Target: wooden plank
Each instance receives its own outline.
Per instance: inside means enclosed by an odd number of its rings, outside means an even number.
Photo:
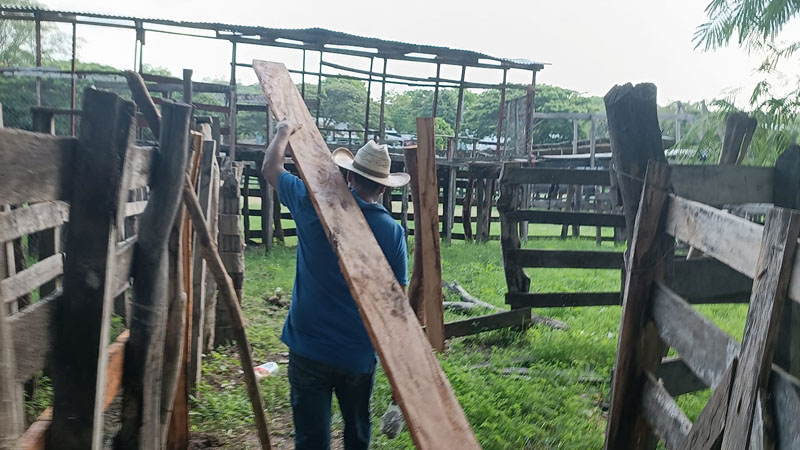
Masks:
[[[529,326],[532,322],[530,308],[520,308],[493,314],[470,318],[453,322],[445,323],[444,335],[446,339],[471,335],[487,331],[506,328],[523,328]]]
[[[664,357],[657,369],[656,375],[660,382],[663,383],[665,389],[674,397],[706,389],[708,385],[695,375],[692,371],[680,357]]]
[[[768,212],[757,264],[758,277],[755,278],[753,292],[748,312],[739,363],[731,392],[731,399],[722,446],[722,450],[747,449],[748,438],[758,391],[767,387],[770,369],[774,354],[779,328],[780,319],[788,286],[797,243],[797,237],[800,233],[800,215],[792,210],[775,208]]]
[[[415,229],[418,233],[414,240],[415,247],[413,272],[408,292],[409,301],[412,306],[417,305],[417,316],[421,311],[427,337],[432,347],[442,352],[444,346],[444,327],[440,247],[439,249],[438,183],[436,171],[433,118],[419,118],[417,122],[418,145],[416,149],[406,150],[407,167],[412,178],[412,191],[414,206],[418,219],[415,223]]]
[[[509,257],[512,251],[519,250],[521,245],[518,229],[518,222],[509,217],[509,214],[518,209],[520,201],[519,196],[519,185],[508,183],[500,181],[500,196],[497,203],[501,221],[501,244],[505,277],[509,294],[529,292],[530,286],[530,279],[524,271],[522,267]],[[482,213],[481,206],[485,193],[483,186],[483,180],[479,179],[478,189],[479,203],[479,217]],[[504,163],[503,171],[519,165],[514,163]],[[479,219],[478,238],[481,239],[482,234],[481,225],[483,221]],[[484,203],[483,209],[487,208]]]
[[[130,286],[131,270],[133,262],[134,250],[136,239],[135,237],[117,244],[115,257],[116,259],[115,265],[116,269],[114,275],[113,291],[116,297]]]
[[[749,203],[773,203],[773,185],[774,169],[770,167],[738,166],[726,165],[678,165],[672,167],[672,182],[675,195],[709,205],[721,206],[726,204]]]
[[[47,365],[48,360],[51,356],[54,343],[54,331],[55,327],[54,314],[61,295],[60,291],[56,291],[47,297],[26,308],[21,312],[8,319],[12,334],[11,339],[17,363],[15,378],[17,382],[22,383],[34,376]]]
[[[125,207],[125,217],[137,216],[143,213],[147,205],[147,201],[132,201],[134,202],[129,202],[125,204],[124,209]]]
[[[107,410],[119,391],[122,380],[122,370],[124,359],[124,355],[125,345],[129,336],[128,330],[122,332],[108,348],[108,374],[103,403],[103,409]],[[52,420],[52,409],[48,407],[25,432],[20,438],[16,445],[19,450],[45,450],[47,434],[49,428]]]
[[[566,250],[549,250],[527,249],[511,250],[508,257],[517,264],[523,267],[552,268],[603,269],[621,269],[624,264],[623,253],[621,252]]]
[[[128,158],[126,170],[128,170],[127,176],[129,176],[126,189],[134,189],[146,186],[149,182],[151,168],[157,151],[151,147],[132,146],[129,150],[130,154]]]
[[[0,128],[0,177],[3,181],[0,185],[0,198],[6,204],[17,204],[69,199],[73,177],[72,163],[77,139],[58,137],[39,133]],[[30,182],[36,180],[35,184]],[[22,152],[25,156],[21,157]]]
[[[674,292],[658,282],[653,289],[652,317],[661,338],[680,355],[685,364],[708,386],[716,386],[722,378],[724,373],[738,353],[738,344],[728,335],[692,307]]]
[[[0,446],[3,450],[15,448],[15,441],[24,430],[24,404],[20,387],[15,378],[17,370],[17,358],[12,345],[13,331],[6,319],[7,308],[4,303],[0,301]]]
[[[763,227],[747,220],[695,201],[685,199],[671,194],[668,205],[665,229],[671,235],[710,256],[715,258],[748,277],[753,279],[755,272],[754,255],[757,255]]]
[[[30,234],[61,225],[68,220],[69,210],[69,204],[63,201],[45,201],[47,202],[36,203],[29,206],[8,211],[0,212],[0,242],[7,242],[21,237]]]
[[[680,443],[684,441],[685,437],[690,431],[692,424],[663,385],[657,382],[651,373],[647,373],[644,379],[641,397],[641,414],[654,430],[657,436],[666,443],[666,448],[672,449],[677,448]]]
[[[545,293],[518,293],[508,292],[505,297],[506,301],[512,308],[529,307],[574,307],[597,306],[619,306],[621,303],[621,297],[619,292],[599,292]]]
[[[703,257],[688,259],[675,259],[673,269],[672,290],[690,303],[717,303],[722,302],[729,303],[744,303],[749,302],[750,293],[752,289],[752,280],[713,258]]]
[[[609,170],[567,169],[533,168],[527,168],[517,167],[509,170],[503,173],[503,181],[514,184],[552,184],[575,185],[585,185],[610,186]]]
[[[339,171],[333,163],[326,145],[286,69],[282,64],[254,61],[254,66],[271,109],[275,117],[287,117],[303,125],[290,139],[290,145],[296,165],[308,188],[310,197],[333,248],[339,257],[342,272],[358,305],[367,330],[378,353],[417,448],[424,449],[458,448],[466,450],[480,448],[453,392],[405,295],[368,226]]]
[[[129,133],[133,130],[134,106],[115,95],[89,89],[85,95],[80,141],[73,188],[64,272],[61,318],[56,329],[53,376],[53,421],[49,439],[58,439],[58,447],[64,449],[101,449],[103,433],[101,401],[105,384],[107,360],[98,356],[106,354],[111,310],[113,305],[112,283],[114,271],[113,253],[117,238],[115,223],[122,199],[127,197],[127,192],[121,189],[126,151],[132,137]]]
[[[535,210],[518,210],[506,213],[508,219],[514,221],[528,221],[534,223],[559,224],[585,226],[599,226],[620,227],[625,225],[625,217],[621,214],[605,214],[585,212],[571,212],[557,211]]]
[[[682,450],[713,450],[718,449],[724,432],[734,375],[736,371],[737,361],[735,358],[730,364],[719,383],[714,388],[713,393],[686,437],[678,446],[670,446]]]
[[[222,235],[242,235],[242,216],[235,214],[219,214],[219,233]]]
[[[630,252],[626,262],[622,315],[616,361],[612,383],[611,399],[605,445],[605,449],[634,448],[649,441],[649,432],[637,411],[640,403],[635,386],[645,371],[654,370],[661,358],[660,343],[655,331],[645,325],[644,317],[647,311],[653,280],[664,276],[664,265],[661,264],[667,242],[659,232],[661,212],[666,201],[669,178],[669,167],[665,164],[651,163],[648,167],[638,209]]]
[[[59,253],[46,258],[23,271],[18,273],[13,276],[0,281],[0,305],[13,301],[25,294],[29,293],[45,283],[62,274],[64,266],[64,253]]]

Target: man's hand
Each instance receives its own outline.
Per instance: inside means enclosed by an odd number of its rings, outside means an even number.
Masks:
[[[302,124],[297,124],[289,119],[283,119],[276,125],[276,134],[266,150],[261,170],[262,175],[268,182],[273,187],[277,189],[277,181],[281,173],[285,171],[284,166],[284,157],[290,136],[296,131],[302,127]]]

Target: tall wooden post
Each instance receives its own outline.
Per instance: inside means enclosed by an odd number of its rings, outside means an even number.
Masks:
[[[418,317],[425,326],[428,339],[435,349],[442,351],[444,347],[444,329],[441,281],[441,262],[438,229],[438,185],[436,172],[433,118],[418,118],[417,122],[418,144],[417,149],[407,149],[405,155],[407,171],[411,176],[411,189],[413,198],[415,219],[414,260],[413,271],[408,292],[409,300]]]

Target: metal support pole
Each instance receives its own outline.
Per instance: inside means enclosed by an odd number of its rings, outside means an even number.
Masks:
[[[306,64],[306,51],[307,50],[303,49],[302,65],[301,86],[301,95],[305,100],[305,86]]]
[[[439,91],[440,73],[441,64],[437,62],[436,71],[436,76],[434,93],[432,111],[432,117],[435,119],[437,116],[437,111]]]
[[[578,123],[577,119],[573,119],[573,149],[572,153],[577,155],[578,151]]]
[[[317,93],[316,120],[318,129],[320,126],[321,96],[322,80],[323,58],[323,53],[320,49],[319,54],[320,57],[319,66],[318,78]]]
[[[365,115],[364,138],[363,142],[366,143],[369,139],[369,122],[370,104],[371,86],[373,75],[374,57],[370,58],[369,80],[367,83],[366,109]]]
[[[72,110],[76,109],[76,54],[77,50],[76,27],[77,24],[73,21],[72,26],[72,46],[71,69],[71,95],[70,106]],[[71,113],[70,118],[71,124],[70,128],[72,136],[75,136],[76,126],[75,115]]]
[[[41,22],[39,18],[37,12],[35,22],[35,62],[37,68],[41,67],[42,59],[41,29]],[[42,80],[41,77],[37,76],[36,81],[36,90],[37,106],[42,106],[42,88],[41,84]]]
[[[380,143],[384,145],[386,140],[385,131],[385,106],[386,84],[386,79],[388,60],[387,58],[384,58],[383,65],[383,76],[381,88],[380,120],[379,128],[380,136]]]
[[[454,144],[448,151],[448,160],[452,160],[458,148],[459,140],[460,127],[463,104],[464,84],[465,78],[466,66],[462,65],[461,77],[460,79],[456,114],[454,132]]]
[[[503,79],[501,91],[501,95],[499,111],[499,117],[497,135],[496,154],[497,156],[501,155],[502,133],[504,117],[505,107],[506,86],[507,78],[507,73],[508,69],[503,69]]]
[[[230,110],[228,123],[229,127],[229,156],[231,161],[235,161],[236,141],[236,135],[237,131],[236,126],[237,104],[236,74],[237,52],[237,45],[236,41],[232,41],[232,47],[231,70],[230,81],[229,106]]]

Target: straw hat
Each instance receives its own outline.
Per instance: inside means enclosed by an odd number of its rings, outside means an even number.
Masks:
[[[391,188],[405,186],[410,180],[410,175],[406,173],[390,173],[391,161],[386,145],[379,145],[370,139],[365,145],[358,150],[355,156],[347,149],[342,147],[336,149],[332,154],[335,164],[343,168],[363,176],[368,179],[380,184]]]

